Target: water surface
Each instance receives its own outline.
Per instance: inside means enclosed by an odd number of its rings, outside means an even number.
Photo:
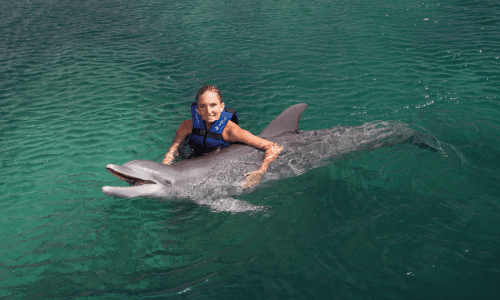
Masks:
[[[0,297],[7,299],[64,298],[140,299],[144,298],[251,299],[495,299],[500,277],[500,188],[500,121],[500,9],[497,1],[312,1],[192,1],[0,0],[0,192]],[[452,150],[448,156],[409,144],[347,154],[334,159],[330,164],[284,180],[270,181],[251,192],[238,196],[239,200],[269,208],[265,211],[236,213],[215,211],[209,206],[186,201],[110,198],[101,193],[101,186],[120,182],[105,171],[106,163],[121,164],[133,159],[162,160],[181,121],[190,117],[189,106],[198,88],[207,83],[219,86],[227,105],[238,110],[241,126],[257,134],[287,106],[304,102],[309,105],[301,120],[301,130],[315,130],[337,126],[354,126],[381,121],[406,123],[415,130],[435,137]]]

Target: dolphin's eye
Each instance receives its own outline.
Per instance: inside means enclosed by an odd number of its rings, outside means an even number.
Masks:
[[[171,181],[167,180],[163,181],[166,183],[164,184],[167,184],[171,185],[172,184]]]

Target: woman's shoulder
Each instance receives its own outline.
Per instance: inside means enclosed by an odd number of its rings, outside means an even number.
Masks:
[[[229,120],[226,125],[224,129],[224,131],[228,131],[228,132],[230,131],[232,132],[237,131],[242,129],[234,122],[230,120]]]
[[[178,131],[181,132],[185,132],[190,133],[192,131],[193,127],[193,123],[192,119],[188,119],[190,120],[184,120],[180,125]]]
[[[238,142],[247,143],[248,145],[249,139],[255,138],[255,136],[248,131],[243,129],[238,125],[231,121],[229,121],[226,126],[223,132],[223,138],[228,141],[233,142]]]
[[[192,127],[193,123],[193,120],[191,119],[186,119],[188,120],[184,120],[181,124],[181,126],[185,126]]]

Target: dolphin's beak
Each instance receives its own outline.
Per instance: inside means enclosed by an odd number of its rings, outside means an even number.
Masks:
[[[105,194],[109,196],[112,196],[113,187],[109,186],[106,186],[102,187],[102,192]]]
[[[159,188],[159,186],[155,184],[154,185],[150,184],[145,184],[145,185],[126,187],[118,187],[106,186],[102,187],[102,192],[109,196],[123,198],[146,197],[154,194]]]
[[[118,187],[106,186],[102,187],[102,192],[109,196],[125,198],[129,198],[148,195],[152,194],[160,188],[155,182],[149,180],[143,179],[136,175],[134,171],[126,167],[109,164],[106,167],[107,171],[114,176],[123,180],[130,184],[132,186],[124,187]]]
[[[145,184],[156,184],[156,182],[140,178],[137,174],[136,176],[133,171],[128,168],[122,166],[118,166],[111,164],[107,164],[106,168],[108,172],[116,177],[121,179],[133,186],[137,186]]]

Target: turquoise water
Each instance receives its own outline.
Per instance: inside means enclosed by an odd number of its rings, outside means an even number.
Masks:
[[[272,1],[213,1],[0,0],[0,245],[0,297],[7,299],[69,298],[136,299],[150,298],[241,299],[496,299],[500,277],[500,171],[500,7],[497,1]],[[220,212],[194,202],[144,199],[118,199],[104,196],[101,186],[121,184],[104,169],[108,163],[121,164],[133,159],[161,160],[170,145],[178,124],[190,116],[189,105],[199,87],[209,82],[220,87],[227,105],[238,110],[241,126],[257,134],[284,108],[303,101],[309,105],[300,122],[303,131],[384,121],[407,123],[412,129],[433,136],[453,150],[448,156],[409,144],[341,155],[330,163],[295,177],[269,182],[236,198],[269,209],[255,212]]]

